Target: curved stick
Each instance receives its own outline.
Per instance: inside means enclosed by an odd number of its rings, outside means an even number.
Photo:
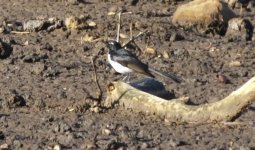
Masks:
[[[230,121],[234,119],[246,108],[255,100],[255,77],[251,79],[241,87],[222,100],[213,103],[198,105],[199,106],[188,105],[183,102],[188,98],[181,98],[169,100],[162,99],[153,95],[140,91],[129,85],[125,83],[121,82],[113,82],[108,84],[107,94],[108,94],[104,104],[107,107],[111,107],[117,103],[122,107],[127,109],[131,109],[135,112],[140,112],[157,115],[170,121],[171,122],[187,122],[204,123],[219,122]]]

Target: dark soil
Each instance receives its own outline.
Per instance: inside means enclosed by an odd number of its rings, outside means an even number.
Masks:
[[[56,17],[63,20],[69,16],[75,16],[86,15],[98,25],[94,28],[69,31],[63,27],[50,32],[44,30],[27,34],[0,33],[1,44],[0,50],[0,149],[6,147],[10,149],[51,149],[58,144],[64,149],[211,149],[241,149],[246,150],[255,149],[255,105],[251,106],[233,123],[219,123],[207,125],[168,123],[156,116],[149,116],[115,108],[106,111],[99,106],[106,96],[105,86],[108,81],[119,80],[123,77],[115,73],[109,66],[106,59],[107,49],[101,40],[94,42],[80,42],[81,37],[87,34],[96,38],[116,38],[116,17],[106,15],[112,7],[121,8],[134,13],[130,15],[122,15],[121,33],[129,35],[129,23],[132,22],[134,35],[146,29],[151,33],[136,40],[137,45],[143,50],[147,46],[156,49],[156,54],[149,54],[141,52],[139,56],[143,62],[149,63],[153,67],[168,72],[170,71],[185,79],[186,83],[178,84],[160,77],[156,78],[166,85],[167,89],[173,91],[177,97],[182,96],[189,96],[193,104],[203,104],[217,101],[228,95],[255,75],[255,41],[231,40],[225,37],[198,34],[192,31],[185,31],[172,25],[171,16],[176,8],[184,1],[176,4],[159,1],[119,1],[112,0],[103,2],[96,0],[77,1],[73,0],[0,0],[0,22],[7,20],[26,21],[31,19]],[[98,90],[94,80],[94,74],[91,62],[91,56],[95,58],[94,62],[96,67],[100,86],[103,91],[102,99],[97,100]],[[245,14],[245,18],[250,19],[255,26],[255,14],[254,10]],[[132,81],[145,76],[135,74]],[[175,34],[179,35],[175,41],[170,37]],[[169,58],[162,57],[164,53],[168,53]],[[234,62],[241,62],[239,65],[230,65]],[[128,39],[121,39],[122,43]]]

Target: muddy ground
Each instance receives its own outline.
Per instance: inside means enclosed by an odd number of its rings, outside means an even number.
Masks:
[[[116,38],[116,17],[107,15],[111,7],[121,7],[134,13],[130,15],[123,15],[121,33],[129,35],[129,23],[133,21],[133,35],[137,34],[146,29],[151,33],[135,41],[142,50],[147,46],[156,49],[157,54],[140,53],[139,58],[153,67],[161,70],[173,72],[188,82],[178,84],[160,77],[156,78],[165,84],[167,89],[174,92],[176,96],[189,96],[193,104],[203,104],[218,101],[239,87],[249,79],[255,75],[255,41],[231,40],[225,37],[202,35],[174,27],[171,22],[171,17],[177,6],[183,3],[171,4],[160,1],[154,1],[146,2],[142,0],[135,3],[128,1],[119,1],[111,0],[103,2],[99,0],[88,0],[79,2],[60,0],[0,0],[1,23],[4,19],[23,21],[39,18],[57,17],[63,20],[69,16],[88,15],[89,19],[95,22],[98,26],[88,29],[68,31],[63,27],[50,32],[46,31],[33,32],[26,34],[1,33],[0,37],[10,53],[0,58],[0,147],[12,149],[51,149],[57,145],[64,149],[210,149],[241,149],[246,150],[255,149],[255,105],[253,105],[237,118],[236,123],[217,123],[209,125],[202,125],[170,123],[160,119],[156,116],[148,116],[117,108],[106,110],[100,108],[100,103],[106,98],[105,81],[120,80],[122,76],[114,72],[109,66],[106,59],[107,49],[101,40],[90,42],[81,42],[80,38],[87,34],[96,38]],[[91,56],[95,57],[95,65],[97,70],[99,83],[103,91],[103,96],[99,101],[95,100],[97,88],[93,78],[93,68],[91,62]],[[255,26],[255,11],[245,12],[245,17],[251,20]],[[175,33],[183,37],[171,43],[170,37]],[[132,81],[145,76],[135,74]],[[225,76],[229,81],[225,82],[218,77]],[[169,54],[169,58],[163,57],[164,51]],[[122,43],[128,39],[121,39]]]

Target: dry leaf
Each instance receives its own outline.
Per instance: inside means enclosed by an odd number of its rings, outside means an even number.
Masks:
[[[167,59],[169,59],[170,58],[168,52],[164,50],[163,53],[163,57]]]
[[[121,33],[120,34],[120,38],[124,39],[128,39],[130,37],[128,35]]]
[[[155,53],[156,55],[156,50],[152,48],[148,47],[146,47],[145,52],[145,53],[154,55]]]
[[[116,12],[108,12],[108,15],[111,16],[116,14]]]
[[[93,27],[97,25],[94,21],[90,21],[89,23],[88,21],[88,25],[91,27]]]
[[[231,61],[229,64],[230,67],[240,67],[241,66],[241,62],[239,61]]]
[[[77,17],[71,16],[65,19],[65,24],[68,30],[69,29],[77,29],[79,24],[79,20],[78,22],[79,19]]]
[[[25,46],[29,45],[29,42],[28,41],[24,42],[23,46],[24,45]]]
[[[3,33],[4,32],[4,28],[2,27],[0,27],[0,33]]]
[[[85,36],[81,37],[81,40],[84,42],[92,42],[94,38],[92,37],[94,36],[89,36],[87,33]]]

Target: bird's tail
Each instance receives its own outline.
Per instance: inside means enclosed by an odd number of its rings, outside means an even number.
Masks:
[[[166,73],[155,69],[154,68],[150,68],[149,66],[149,71],[153,72],[157,74],[166,78],[168,78],[178,83],[182,82],[183,80],[172,73],[170,72]]]

